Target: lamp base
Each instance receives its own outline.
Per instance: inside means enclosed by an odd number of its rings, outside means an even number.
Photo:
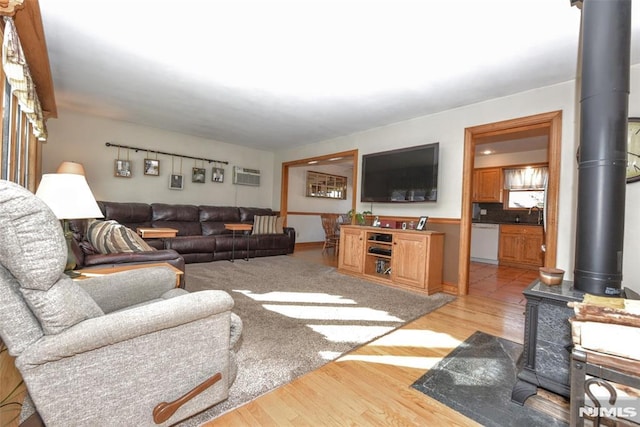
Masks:
[[[71,278],[76,278],[81,276],[82,274],[77,272],[73,270],[66,270],[65,269],[64,274]]]
[[[66,241],[67,247],[67,261],[65,267],[65,274],[69,275],[68,273],[76,268],[77,264],[77,260],[74,253],[72,247],[73,232],[70,230],[69,221],[65,219],[63,223],[64,236]]]

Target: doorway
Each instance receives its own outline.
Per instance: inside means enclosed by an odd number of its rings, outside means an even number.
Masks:
[[[286,218],[289,208],[288,197],[289,199],[289,177],[290,168],[295,167],[305,167],[311,164],[332,164],[338,161],[344,163],[352,163],[353,169],[351,180],[352,184],[351,199],[351,209],[355,210],[357,201],[357,196],[358,156],[358,149],[340,152],[286,162],[282,163],[280,209],[280,215]]]
[[[548,161],[549,175],[545,213],[546,219],[544,265],[550,267],[555,267],[557,252],[557,224],[560,170],[562,115],[560,111],[546,113],[477,126],[465,129],[462,211],[460,229],[460,244],[458,278],[458,295],[467,295],[469,284],[470,252],[472,213],[472,185],[476,146],[484,139],[490,137],[524,133],[528,131],[544,129],[548,134]]]

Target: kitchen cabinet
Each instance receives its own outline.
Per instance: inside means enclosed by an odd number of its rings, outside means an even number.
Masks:
[[[502,203],[503,199],[503,174],[501,168],[483,168],[481,169],[475,169],[473,176],[473,202],[488,203]]]
[[[342,225],[341,230],[340,253],[338,271],[382,284],[414,290],[429,294],[442,291],[442,284],[444,239],[444,233],[433,231],[427,231],[392,229],[384,229],[377,227],[350,225]]]
[[[543,235],[543,228],[538,226],[507,224],[500,225],[500,233],[498,258],[500,265],[512,266],[535,269],[544,265],[543,257],[542,246],[544,240]]]

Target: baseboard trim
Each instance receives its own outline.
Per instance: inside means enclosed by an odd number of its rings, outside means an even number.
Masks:
[[[322,248],[324,243],[325,242],[302,242],[298,243],[295,243],[295,248],[293,249],[309,249]]]

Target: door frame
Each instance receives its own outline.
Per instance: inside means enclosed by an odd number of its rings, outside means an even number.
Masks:
[[[544,240],[546,247],[544,259],[544,265],[548,267],[556,267],[558,230],[557,226],[561,155],[562,111],[554,111],[545,113],[492,123],[471,127],[465,129],[462,195],[461,233],[460,240],[458,278],[458,295],[467,295],[469,287],[470,249],[472,215],[472,192],[475,149],[478,138],[501,135],[529,130],[547,128],[549,137],[548,148],[549,177],[547,191],[547,203],[545,207],[546,229]]]
[[[285,217],[285,226],[288,209],[289,173],[289,167],[295,167],[306,166],[313,161],[320,162],[339,157],[351,157],[353,162],[352,185],[351,197],[352,203],[352,209],[356,210],[357,196],[358,159],[358,149],[345,151],[296,160],[282,163],[281,184],[280,209],[280,215]]]

